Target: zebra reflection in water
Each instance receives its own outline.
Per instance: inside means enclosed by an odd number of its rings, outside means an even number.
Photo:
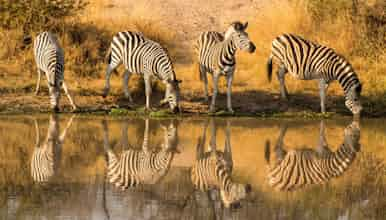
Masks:
[[[164,139],[160,150],[149,150],[149,119],[145,119],[145,125],[144,138],[141,150],[133,149],[127,149],[122,152],[119,159],[110,147],[109,140],[109,135],[107,123],[104,119],[103,123],[102,121],[104,134],[104,146],[106,154],[107,174],[107,178],[110,183],[123,190],[131,187],[135,187],[139,185],[152,185],[158,183],[167,173],[169,169],[175,153],[177,149],[178,142],[177,125],[174,119],[167,127],[161,125],[164,132]],[[125,121],[122,127],[122,144],[126,149],[128,146],[128,122]]]
[[[285,191],[295,190],[303,187],[307,185],[320,184],[328,182],[332,178],[341,176],[349,167],[355,159],[357,153],[360,149],[359,138],[360,140],[360,130],[358,122],[353,122],[345,128],[344,135],[344,140],[340,147],[333,153],[329,148],[325,136],[325,130],[323,120],[320,125],[320,138],[318,146],[316,150],[309,149],[291,150],[287,151],[283,149],[283,141],[287,128],[286,126],[282,126],[280,132],[275,148],[276,161],[273,163],[270,162],[270,144],[268,140],[266,143],[265,154],[266,160],[269,165],[268,180],[270,185],[277,189]]]
[[[211,135],[208,152],[204,152],[204,146],[206,138],[206,130],[208,123],[205,124],[202,137],[199,137],[197,146],[196,161],[191,170],[191,179],[195,187],[195,188],[208,193],[208,198],[211,200],[216,200],[216,195],[219,192],[223,205],[227,208],[240,208],[240,201],[246,197],[251,191],[251,186],[248,184],[237,183],[233,181],[231,177],[233,166],[230,137],[230,122],[228,119],[225,134],[226,137],[224,151],[222,152],[216,149],[217,148],[216,139],[216,134],[217,130],[214,119],[211,119]]]
[[[31,175],[34,181],[40,183],[48,182],[56,173],[59,165],[61,150],[67,131],[71,125],[73,121],[74,115],[69,120],[65,128],[61,134],[59,134],[59,120],[57,115],[50,115],[49,125],[46,138],[43,144],[40,146],[40,136],[38,120],[34,119],[35,128],[36,136],[36,143],[34,151],[32,155],[31,164]]]

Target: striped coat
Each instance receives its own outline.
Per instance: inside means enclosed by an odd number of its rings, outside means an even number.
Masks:
[[[31,164],[31,175],[34,181],[38,183],[43,183],[47,182],[54,176],[57,171],[60,161],[60,157],[62,145],[64,141],[67,131],[71,125],[74,117],[71,117],[61,135],[59,132],[59,120],[57,115],[51,115],[46,139],[42,145],[40,145],[40,135],[39,128],[37,120],[35,120],[36,141],[36,145],[32,155]]]
[[[191,170],[191,180],[196,189],[205,192],[214,191],[219,191],[223,205],[228,208],[232,207],[236,208],[240,206],[240,201],[246,197],[251,190],[251,186],[248,184],[237,183],[233,181],[231,175],[232,175],[233,163],[231,149],[229,121],[226,131],[226,138],[224,152],[216,150],[216,129],[213,121],[212,120],[211,138],[208,152],[204,152],[204,147],[206,136],[206,125],[203,131],[203,136],[198,139],[196,161]]]
[[[354,160],[360,147],[359,142],[360,131],[358,125],[354,122],[345,129],[345,134],[344,141],[340,147],[335,152],[331,152],[328,148],[324,138],[324,128],[321,129],[321,141],[318,150],[304,149],[286,151],[282,148],[284,135],[286,129],[282,129],[280,136],[275,148],[276,156],[276,161],[269,165],[268,180],[270,185],[279,190],[295,190],[310,185],[326,183],[332,179],[341,176],[347,170]],[[267,142],[266,151],[269,150],[269,142]],[[266,152],[266,156],[270,154]],[[268,157],[266,160],[270,162]]]
[[[326,90],[330,82],[337,80],[344,90],[346,100],[345,103],[348,109],[355,114],[359,114],[362,108],[360,102],[361,84],[357,75],[348,61],[342,56],[338,54],[332,49],[304,39],[302,37],[291,34],[282,34],[273,40],[271,50],[271,54],[268,60],[267,68],[269,82],[271,81],[272,69],[272,61],[275,60],[279,63],[279,68],[277,74],[280,85],[280,90],[282,98],[286,99],[288,94],[284,78],[286,73],[288,73],[296,79],[305,80],[311,80],[315,79],[319,80],[320,86],[321,108],[322,112],[325,112],[325,102]]]
[[[231,88],[236,61],[235,56],[237,50],[239,49],[253,53],[255,50],[255,45],[250,40],[245,30],[247,29],[248,23],[243,24],[239,22],[233,22],[228,28],[224,35],[217,32],[203,32],[198,38],[196,47],[198,56],[200,78],[204,83],[205,100],[208,101],[208,86],[207,73],[212,74],[214,87],[213,90],[212,102],[210,106],[210,110],[211,112],[215,111],[215,103],[218,90],[218,82],[219,76],[224,75],[227,80],[227,105],[228,111],[233,112],[231,101]]]
[[[146,107],[150,109],[151,82],[151,78],[155,77],[166,85],[165,97],[160,104],[169,103],[170,108],[175,112],[179,110],[179,87],[178,85],[181,81],[177,79],[170,59],[165,49],[158,43],[147,38],[141,33],[126,31],[124,32],[119,32],[113,37],[107,57],[108,65],[106,72],[106,82],[103,94],[103,98],[108,95],[110,87],[110,78],[111,72],[117,68],[122,63],[125,65],[125,71],[123,77],[123,87],[125,95],[132,103],[132,98],[128,89],[128,82],[131,74],[136,73],[140,74],[144,77],[145,83]]]
[[[58,106],[60,97],[60,90],[62,86],[68,98],[73,109],[77,109],[77,108],[70,94],[64,81],[64,52],[55,36],[49,32],[41,32],[36,38],[34,42],[34,54],[38,72],[38,77],[35,94],[37,95],[40,89],[41,73],[43,71],[46,75],[50,97],[50,102],[52,107],[55,112],[59,110]]]
[[[160,151],[149,151],[148,144],[149,122],[147,118],[145,126],[145,133],[142,148],[141,150],[129,149],[123,151],[119,157],[110,149],[108,141],[108,129],[105,120],[103,125],[104,129],[104,140],[106,153],[107,167],[107,177],[109,182],[122,190],[142,185],[152,185],[158,183],[167,173],[171,165],[178,143],[177,129],[174,124],[170,124],[169,127],[164,127],[164,142]],[[127,126],[122,130],[123,139],[127,139]],[[122,142],[127,144],[127,140],[123,140]]]

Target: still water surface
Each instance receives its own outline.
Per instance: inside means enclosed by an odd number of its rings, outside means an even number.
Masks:
[[[386,119],[375,119],[353,122],[349,119],[329,120],[268,120],[244,118],[239,119],[231,118],[221,119],[209,118],[163,119],[94,117],[59,115],[40,115],[36,116],[22,116],[0,117],[0,219],[340,219],[385,219],[386,213]]]

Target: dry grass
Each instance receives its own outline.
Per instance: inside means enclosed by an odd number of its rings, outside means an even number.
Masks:
[[[135,7],[118,7],[105,0],[97,0],[92,2],[81,16],[67,20],[59,27],[55,29],[66,52],[66,72],[65,77],[72,91],[79,95],[96,94],[102,90],[105,65],[104,57],[112,37],[117,31],[128,30],[135,30],[140,31],[150,38],[161,43],[168,50],[175,65],[177,76],[185,82],[181,85],[184,96],[192,97],[202,96],[202,84],[199,80],[195,54],[188,48],[184,48],[177,31],[168,29],[163,22],[165,18],[157,16],[161,14],[153,10],[152,17],[148,15],[148,9],[152,7],[140,1]],[[364,27],[352,24],[348,14],[342,13],[333,19],[327,20],[316,24],[306,6],[307,0],[293,2],[279,1],[273,1],[260,7],[255,16],[250,19],[248,31],[252,40],[257,46],[256,54],[247,54],[242,52],[238,53],[238,61],[233,90],[239,92],[256,90],[266,93],[278,93],[278,83],[275,79],[272,84],[267,84],[265,69],[266,60],[270,51],[270,43],[277,35],[287,32],[296,33],[309,39],[331,47],[348,58],[359,75],[364,87],[363,94],[370,109],[377,103],[386,102],[386,78],[385,74],[386,66],[382,61],[386,59],[386,50],[379,50],[370,55],[362,45],[366,45],[366,40],[358,39],[358,29]],[[1,91],[10,92],[31,92],[34,85],[36,76],[34,63],[31,49],[20,50],[21,31],[1,31],[1,37],[14,40],[0,42],[0,79]],[[318,95],[317,82],[299,81],[287,77],[289,92],[296,93]],[[121,76],[112,76],[112,94],[121,94]],[[329,95],[342,95],[342,91],[336,82],[329,87]],[[135,91],[142,91],[141,83],[133,77],[129,86]],[[225,83],[223,78],[220,82],[220,91],[225,92]],[[117,72],[122,73],[124,69],[120,67]],[[190,62],[180,62],[182,58]],[[386,48],[384,44],[377,47]]]

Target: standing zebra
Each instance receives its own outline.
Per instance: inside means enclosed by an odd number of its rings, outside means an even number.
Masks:
[[[195,187],[200,190],[208,193],[208,197],[210,198],[210,192],[214,190],[220,192],[221,199],[225,207],[227,208],[231,207],[236,208],[240,206],[240,200],[244,199],[251,190],[251,186],[248,184],[243,184],[234,182],[231,177],[233,166],[230,137],[230,122],[227,121],[225,146],[223,152],[216,150],[217,147],[216,142],[216,135],[217,129],[214,121],[211,118],[211,137],[209,145],[209,151],[204,153],[204,147],[206,136],[207,123],[203,130],[203,136],[199,138],[197,146],[196,161],[191,170],[191,179]]]
[[[34,121],[35,125],[36,139],[36,145],[34,151],[32,155],[31,164],[31,175],[34,181],[39,183],[43,183],[48,181],[56,173],[59,163],[62,145],[64,141],[67,131],[71,125],[73,121],[74,116],[71,117],[61,135],[59,135],[59,120],[57,115],[51,115],[50,118],[49,125],[45,142],[40,146],[40,136],[39,127],[38,123],[36,119]]]
[[[362,108],[360,101],[360,96],[362,87],[357,75],[348,61],[342,56],[336,53],[333,49],[314,43],[292,34],[283,34],[274,39],[272,43],[271,54],[268,60],[267,66],[268,78],[271,82],[272,74],[272,59],[275,58],[279,63],[279,68],[277,72],[277,76],[280,83],[280,90],[282,99],[287,99],[288,93],[285,84],[285,74],[288,72],[295,78],[302,80],[308,80],[319,79],[319,84],[321,101],[320,103],[322,113],[326,111],[325,105],[326,99],[326,91],[330,82],[337,79],[344,91],[345,97],[345,106],[355,115],[359,115]]]
[[[179,84],[181,81],[177,79],[170,59],[165,49],[160,44],[145,37],[140,33],[127,31],[117,33],[113,38],[107,56],[108,62],[108,66],[106,70],[106,82],[103,94],[103,98],[108,95],[110,87],[110,76],[112,71],[122,63],[125,65],[125,71],[123,75],[123,87],[125,96],[131,102],[133,101],[128,88],[128,83],[131,73],[137,73],[143,75],[145,83],[146,108],[150,110],[151,80],[154,76],[166,85],[165,97],[161,102],[161,104],[169,103],[170,109],[174,112],[179,111]]]
[[[213,82],[213,92],[212,101],[210,105],[210,112],[215,112],[215,103],[218,90],[218,82],[220,75],[225,75],[227,82],[227,107],[228,111],[233,113],[231,102],[231,89],[236,60],[235,56],[237,49],[248,51],[249,53],[253,53],[256,47],[250,40],[245,30],[247,29],[248,23],[243,24],[240,22],[233,22],[228,28],[224,35],[217,32],[203,32],[199,37],[197,43],[198,56],[200,80],[204,82],[205,101],[208,101],[208,84],[207,73],[212,74]]]
[[[73,110],[76,110],[77,108],[72,98],[64,81],[64,52],[55,36],[49,32],[41,32],[36,38],[34,42],[34,54],[38,72],[38,76],[35,94],[36,95],[39,93],[41,77],[42,70],[46,75],[50,96],[50,102],[53,109],[56,113],[59,109],[60,89],[62,86],[69,100]]]
[[[331,152],[326,141],[323,122],[321,122],[320,131],[320,138],[317,150],[307,149],[299,149],[287,151],[283,149],[283,141],[287,127],[282,127],[275,148],[276,160],[274,164],[270,164],[268,176],[269,184],[279,190],[295,190],[308,185],[327,183],[332,178],[341,176],[349,167],[355,159],[356,155],[360,148],[359,140],[360,138],[360,130],[357,122],[353,122],[345,129],[344,136],[344,141],[340,147],[335,152]],[[266,143],[266,161],[270,163],[270,145],[268,140]]]
[[[144,141],[143,139],[142,150],[126,149],[121,155],[119,160],[110,147],[109,140],[108,127],[106,121],[103,121],[104,139],[104,147],[106,152],[107,168],[107,177],[109,182],[119,188],[126,189],[131,187],[135,187],[139,185],[150,185],[158,183],[167,173],[169,169],[178,145],[178,139],[177,128],[174,123],[170,123],[169,127],[163,127],[164,133],[164,142],[161,148],[161,150],[156,152],[152,151],[148,148],[149,120],[146,119],[145,124]],[[126,121],[122,129],[122,142],[124,147],[128,147],[127,127],[128,125]]]

